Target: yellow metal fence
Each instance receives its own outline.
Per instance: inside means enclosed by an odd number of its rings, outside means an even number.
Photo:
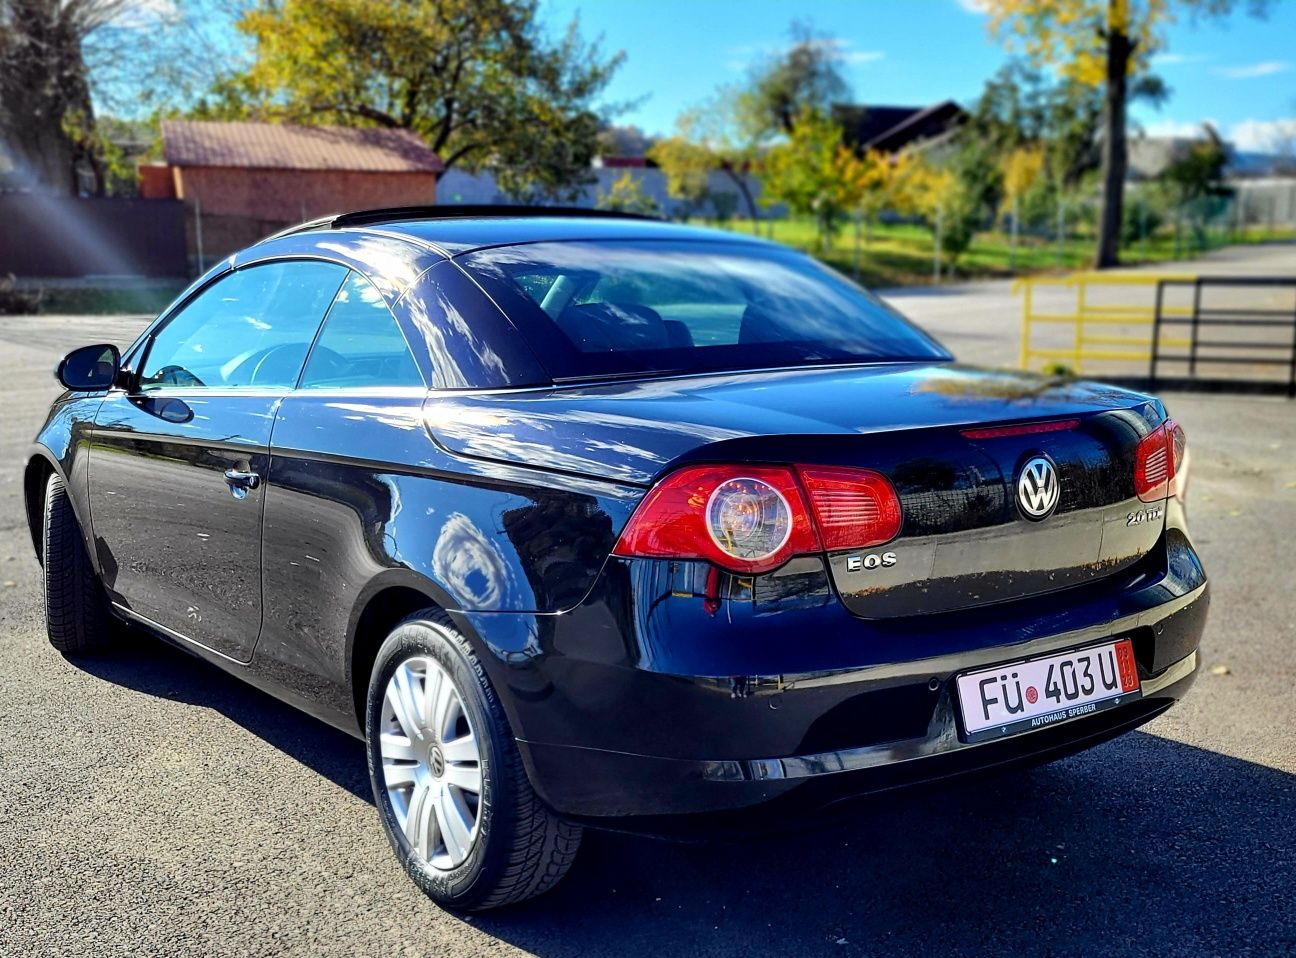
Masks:
[[[1077,273],[1064,276],[1037,276],[1018,279],[1011,289],[1023,296],[1023,318],[1020,361],[1021,368],[1030,369],[1036,363],[1063,363],[1079,374],[1087,362],[1148,363],[1151,357],[1159,284],[1164,280],[1193,281],[1193,275],[1140,273],[1134,274]],[[1192,307],[1162,302],[1160,306],[1161,318],[1192,316]],[[1188,347],[1189,340],[1170,337],[1162,333],[1160,348]],[[1048,342],[1040,345],[1036,333],[1048,335]]]

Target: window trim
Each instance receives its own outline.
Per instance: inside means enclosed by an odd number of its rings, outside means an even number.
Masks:
[[[186,309],[218,284],[238,273],[259,267],[294,262],[315,262],[338,266],[346,271],[339,286],[322,314],[311,342],[311,349],[338,294],[352,272],[358,272],[348,263],[324,256],[291,254],[265,257],[221,271],[172,305],[150,325],[125,355],[122,366],[128,371],[129,381],[124,387],[129,396],[177,396],[186,395],[215,396],[280,395],[292,391],[296,386],[235,387],[225,386],[190,386],[162,385],[145,393],[140,381],[159,334],[181,315]],[[310,354],[309,348],[302,369]],[[302,370],[298,371],[299,382]]]

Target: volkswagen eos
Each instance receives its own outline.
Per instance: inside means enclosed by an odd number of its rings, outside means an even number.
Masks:
[[[43,564],[49,641],[66,655],[110,648],[114,618],[142,627],[365,741],[379,819],[401,864],[427,895],[449,907],[483,910],[545,892],[569,870],[585,827],[708,828],[837,803],[884,788],[1065,755],[1136,727],[1170,707],[1193,681],[1208,600],[1206,579],[1185,527],[1186,438],[1156,398],[1108,385],[960,367],[942,347],[865,291],[806,256],[753,238],[624,216],[535,210],[430,208],[349,214],[305,224],[237,253],[202,276],[124,352],[105,344],[73,351],[57,370],[63,386],[26,464],[25,493],[33,541]]]

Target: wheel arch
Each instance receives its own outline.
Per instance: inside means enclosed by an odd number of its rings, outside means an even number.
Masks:
[[[25,511],[32,543],[38,563],[43,563],[43,552],[42,548],[45,496],[49,478],[56,474],[67,484],[67,479],[53,455],[42,446],[37,446],[30,455],[25,465],[23,483]],[[72,506],[75,512],[77,504],[73,498]]]
[[[363,733],[365,725],[366,699],[370,675],[379,649],[385,639],[399,622],[415,612],[428,608],[448,610],[452,607],[447,594],[430,581],[407,570],[391,570],[391,574],[377,577],[357,600],[353,609],[347,635],[346,661],[353,708],[358,728]]]

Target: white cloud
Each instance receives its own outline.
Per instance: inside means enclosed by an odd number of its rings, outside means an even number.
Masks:
[[[1286,72],[1292,69],[1292,65],[1289,61],[1277,60],[1268,60],[1251,64],[1217,68],[1214,72],[1221,76],[1229,78],[1257,78]]]
[[[1283,147],[1296,142],[1296,116],[1269,120],[1249,119],[1233,123],[1226,128],[1210,117],[1195,121],[1173,120],[1160,120],[1142,125],[1143,134],[1149,137],[1200,140],[1203,136],[1203,124],[1209,124],[1219,130],[1224,139],[1237,150],[1243,152],[1278,153]]]
[[[849,66],[859,65],[884,59],[886,55],[885,51],[856,49],[852,41],[835,37],[815,38],[809,42],[826,51],[830,58],[841,64]],[[727,50],[726,68],[732,71],[743,71],[757,58],[785,52],[790,48],[785,44],[767,43],[740,44]]]
[[[858,64],[883,59],[885,55],[884,51],[855,49],[852,41],[834,37],[829,37],[810,41],[815,45],[822,48],[828,55],[839,62],[847,64]]]
[[[1167,52],[1154,54],[1151,59],[1154,66],[1160,67],[1167,66],[1193,64],[1206,62],[1214,58],[1210,54],[1192,53],[1173,53]]]
[[[885,58],[886,55],[884,51],[872,50],[850,50],[840,53],[840,59],[844,62],[850,64],[857,64],[877,61]]]
[[[1161,120],[1142,125],[1143,132],[1147,137],[1158,138],[1200,139],[1203,134],[1203,123],[1215,124],[1213,120],[1193,121]]]
[[[956,0],[957,4],[967,13],[975,15],[985,15],[988,11],[988,0]]]
[[[1242,151],[1267,153],[1276,152],[1296,140],[1296,116],[1273,120],[1256,120],[1250,119],[1231,124],[1226,139],[1233,144],[1235,148]]]

